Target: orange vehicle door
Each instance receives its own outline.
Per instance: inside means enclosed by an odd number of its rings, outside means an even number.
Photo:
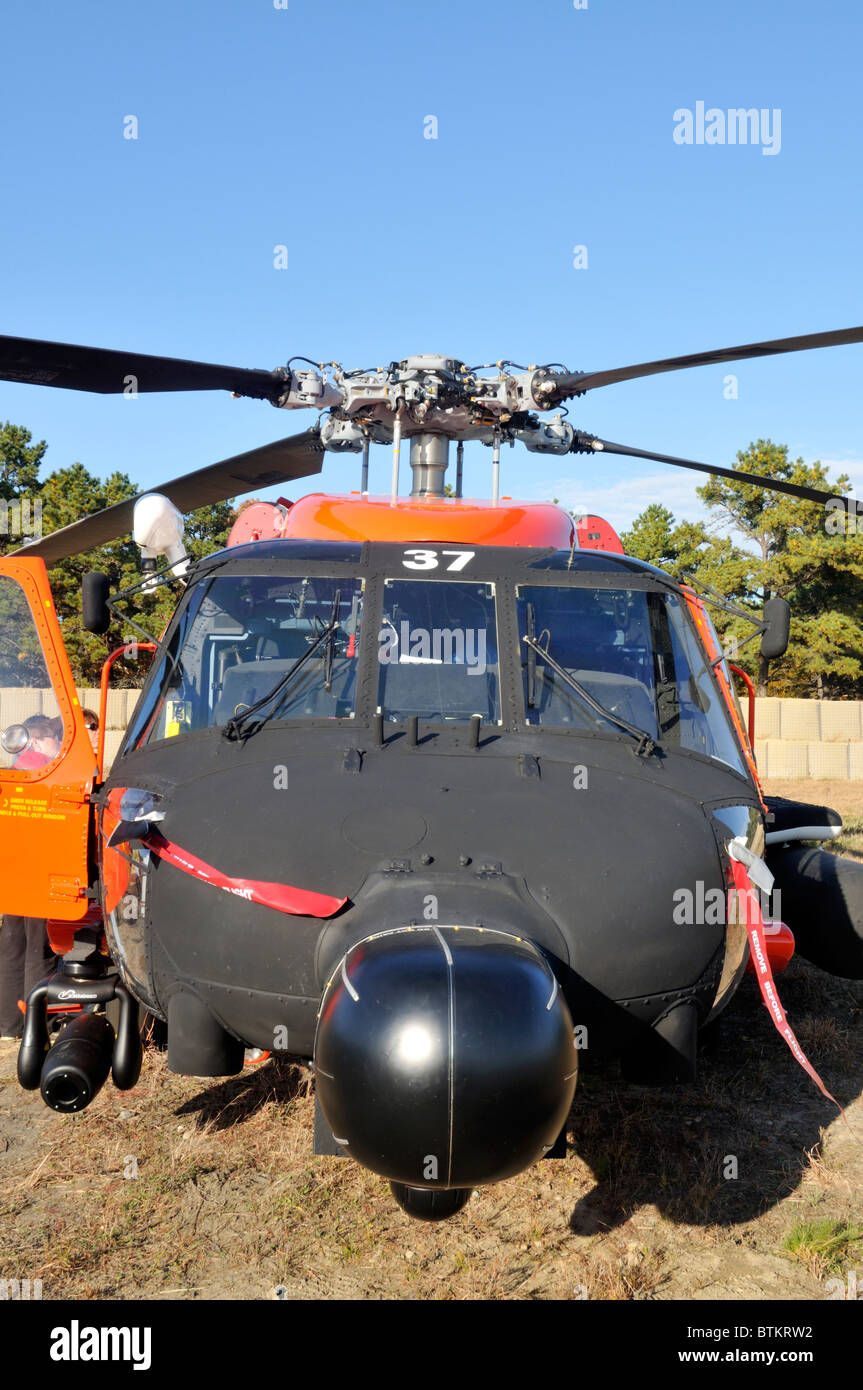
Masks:
[[[39,559],[0,559],[0,914],[78,922],[92,905],[88,897],[88,863],[89,799],[96,771],[94,754],[68,662],[43,560]]]

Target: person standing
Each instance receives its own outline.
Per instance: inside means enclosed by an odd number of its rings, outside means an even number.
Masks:
[[[56,960],[48,941],[45,919],[4,916],[0,937],[0,1040],[21,1039],[24,1017],[18,1006],[18,999],[26,999],[30,992],[56,966]]]

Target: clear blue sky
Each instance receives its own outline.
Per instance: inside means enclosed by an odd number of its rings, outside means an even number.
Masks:
[[[267,368],[297,353],[363,367],[418,351],[442,351],[475,363],[501,357],[590,368],[861,322],[861,11],[856,0],[731,0],[712,6],[687,0],[556,0],[404,4],[391,0],[287,0],[148,0],[145,5],[86,1],[7,7],[0,24],[4,74],[0,97],[5,204],[0,234],[0,331]],[[572,409],[574,423],[612,439],[727,465],[754,437],[769,436],[807,458],[846,464],[863,496],[862,346],[740,365],[738,400],[723,398],[724,368],[709,368],[598,390]],[[99,475],[119,467],[144,487],[304,427],[312,418],[218,393],[116,399],[2,384],[0,414],[50,441],[45,471],[79,460]],[[503,492],[589,505],[622,526],[650,500],[664,499],[678,515],[698,515],[697,477],[654,465],[531,456],[517,449],[503,452]],[[674,111],[706,107],[781,109],[781,147],[678,145],[673,140]],[[329,455],[323,483],[333,490],[357,486],[359,460]],[[467,490],[486,492],[490,452],[469,450]],[[373,452],[373,486],[387,487],[389,461],[383,450]],[[588,248],[588,269],[573,269],[573,246]],[[138,116],[139,139],[122,138],[127,115]],[[288,246],[288,270],[273,267],[275,245]],[[438,139],[422,137],[427,115],[438,117]]]

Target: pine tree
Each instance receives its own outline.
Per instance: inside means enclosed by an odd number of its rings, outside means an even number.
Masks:
[[[731,527],[746,537],[754,563],[742,598],[761,609],[768,598],[780,595],[792,604],[791,640],[787,654],[775,664],[771,689],[776,694],[839,696],[863,691],[863,540],[858,534],[831,534],[827,526],[828,514],[824,506],[723,478],[714,478],[697,491],[710,508],[717,509]],[[826,468],[818,461],[808,466],[800,457],[791,463],[786,445],[777,445],[768,439],[755,442],[736,455],[738,471],[755,473],[841,494],[848,491],[849,481],[845,474],[832,483]],[[767,694],[769,663],[756,652],[740,662],[757,673],[758,694]]]
[[[7,421],[0,428],[0,556],[21,546],[24,535],[38,534],[39,502],[41,487],[38,476],[41,463],[47,448],[46,440],[33,445],[31,431]]]
[[[676,522],[671,512],[659,503],[650,504],[621,537],[627,552],[658,566],[680,579],[690,575],[708,584],[759,620],[765,600],[773,595],[787,598],[792,606],[791,638],[786,656],[771,664],[761,657],[751,624],[713,608],[710,615],[726,649],[734,651],[734,661],[756,678],[760,695],[769,692],[779,695],[863,698],[863,537],[850,528],[828,527],[826,508],[747,484],[717,477],[697,491],[728,528],[739,533],[744,543],[737,546],[729,536],[717,536],[704,523]],[[824,465],[789,461],[787,446],[761,439],[737,454],[737,469],[840,493],[848,490],[847,476],[832,482]]]

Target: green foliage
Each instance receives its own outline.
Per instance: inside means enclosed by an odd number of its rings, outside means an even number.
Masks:
[[[746,575],[746,564],[729,538],[713,536],[703,522],[675,522],[673,514],[661,504],[654,503],[638,516],[630,529],[622,533],[621,539],[627,553],[654,564],[679,579],[696,574],[726,596],[739,592]]]
[[[39,470],[47,445],[44,440],[33,446],[31,433],[23,427],[14,425],[7,421],[0,428],[0,498],[9,499],[37,495],[41,486],[38,478]]]
[[[47,446],[44,441],[33,444],[29,430],[7,422],[0,429],[0,502],[41,504],[41,533],[49,533],[135,495],[140,490],[125,473],[116,472],[103,481],[95,477],[80,462],[53,472],[40,482],[39,471]],[[141,577],[139,552],[129,536],[61,561],[50,569],[49,577],[65,646],[77,684],[98,685],[102,662],[114,646],[136,635],[131,625],[114,622],[105,637],[86,633],[81,624],[81,584],[84,574],[93,569],[106,573],[112,595],[136,583]],[[230,501],[203,507],[186,518],[187,553],[196,559],[225,546],[236,513]],[[124,606],[142,627],[158,637],[168,620],[178,597],[177,585],[162,586],[153,594],[137,594]],[[0,538],[0,554],[16,550],[23,543],[20,525],[9,525]],[[115,666],[114,683],[138,684],[139,676],[135,664]],[[10,523],[18,520],[13,508],[7,506]]]
[[[715,477],[697,491],[725,526],[743,539],[736,545],[728,535],[718,537],[702,523],[678,523],[660,503],[649,506],[621,538],[629,553],[658,565],[678,578],[687,573],[708,583],[757,618],[769,596],[787,597],[792,607],[791,639],[787,655],[770,665],[759,655],[756,637],[733,658],[758,681],[760,693],[769,693],[784,695],[862,698],[863,690],[863,537],[855,534],[829,534],[825,507],[731,480]],[[760,439],[737,454],[736,469],[840,493],[849,490],[845,475],[833,482],[820,461],[808,466],[800,459],[789,461],[787,446]],[[740,642],[753,631],[749,624],[713,609],[711,615],[723,643]]]
[[[863,1227],[848,1222],[823,1218],[819,1220],[802,1220],[795,1223],[784,1242],[784,1251],[806,1264],[815,1262],[826,1271],[839,1269],[850,1256],[854,1246],[863,1238]]]
[[[196,560],[225,547],[231,530],[238,513],[232,502],[226,501],[205,506],[185,516],[185,538],[188,554]]]
[[[717,477],[698,490],[700,496],[748,541],[752,563],[745,596],[760,608],[768,597],[781,596],[792,604],[792,633],[788,653],[771,667],[771,694],[835,697],[863,695],[863,538],[855,534],[830,534],[827,527],[828,514],[820,503],[809,502]],[[801,458],[790,462],[787,446],[760,439],[737,454],[737,469],[843,494],[850,485],[846,474],[833,481],[820,461],[807,466]],[[757,676],[761,693],[767,693],[768,664],[754,652],[744,664]]]
[[[31,433],[23,427],[7,421],[0,428],[0,556],[17,548],[21,543],[23,533],[32,534],[38,524],[38,508],[41,489],[38,473],[47,445],[45,440],[33,445]]]
[[[102,662],[121,636],[113,626],[105,636],[95,636],[85,631],[81,624],[81,584],[84,574],[93,568],[105,571],[112,594],[140,577],[138,552],[128,537],[63,560],[50,569],[49,577],[65,646],[76,681],[83,685],[97,685]],[[76,463],[49,475],[41,489],[43,533],[48,533],[134,495],[138,491],[126,474],[115,473],[103,482],[92,476],[82,464]]]

